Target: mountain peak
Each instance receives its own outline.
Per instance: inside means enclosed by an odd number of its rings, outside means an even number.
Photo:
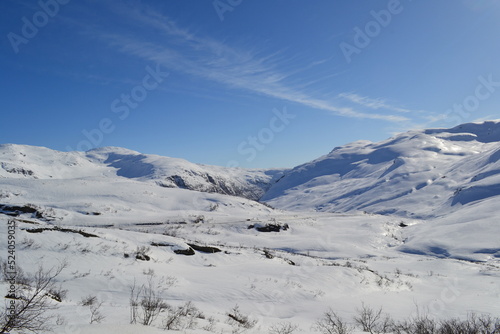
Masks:
[[[456,209],[455,204],[471,204],[491,200],[500,194],[498,153],[500,149],[500,121],[488,121],[479,123],[467,123],[448,129],[415,130],[400,134],[378,143],[359,141],[335,148],[329,154],[290,170],[276,183],[270,189],[262,199],[276,207],[293,210],[345,211],[360,210],[376,213],[393,213],[413,217],[425,217],[446,214]]]
[[[462,141],[469,141],[473,140],[485,143],[497,142],[500,141],[500,120],[490,120],[492,121],[476,122],[466,123],[447,129],[432,129],[424,130],[424,134],[434,135],[440,137],[444,137],[449,140]]]
[[[376,213],[391,213],[413,217],[426,217],[446,214],[456,209],[457,205],[471,205],[483,201],[489,201],[497,196],[500,182],[500,120],[477,123],[467,123],[448,129],[411,130],[377,143],[361,140],[337,147],[327,154],[312,161],[288,170],[253,170],[202,165],[179,159],[146,154],[119,147],[103,147],[84,152],[60,152],[40,147],[22,145],[6,144],[0,146],[0,177],[9,178],[66,179],[95,178],[106,178],[110,180],[125,178],[171,188],[176,188],[238,196],[267,202],[275,207],[292,210],[342,211],[361,210]]]

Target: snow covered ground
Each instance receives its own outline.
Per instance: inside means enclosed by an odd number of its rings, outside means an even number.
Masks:
[[[178,326],[186,333],[231,333],[241,329],[228,316],[236,307],[256,325],[246,332],[266,333],[273,324],[289,322],[299,326],[298,332],[312,332],[312,326],[329,307],[350,322],[362,303],[385,311],[400,320],[415,314],[417,308],[435,318],[464,317],[470,312],[500,316],[500,251],[498,219],[499,122],[472,124],[450,130],[430,130],[407,133],[378,144],[359,142],[344,146],[317,160],[290,170],[227,170],[221,167],[202,166],[176,159],[145,155],[124,149],[107,148],[86,152],[57,152],[43,148],[14,145],[0,145],[0,231],[1,259],[7,258],[7,222],[16,219],[16,263],[29,272],[42,263],[47,269],[67,260],[68,266],[58,278],[67,293],[57,312],[65,319],[55,327],[55,333],[163,333],[161,320],[169,315],[165,311],[152,326],[130,325],[130,288],[152,281],[172,308],[191,302],[200,312],[189,329],[186,322]],[[102,302],[101,312],[106,318],[100,323],[90,324],[90,309],[79,302],[90,294]],[[264,199],[279,209],[273,209],[251,199],[265,192]],[[8,285],[1,282],[2,294],[7,294]],[[137,253],[145,253],[149,258],[137,259]]]

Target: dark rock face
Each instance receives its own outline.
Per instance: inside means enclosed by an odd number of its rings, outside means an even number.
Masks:
[[[34,176],[34,172],[32,170],[28,170],[28,169],[13,167],[15,168],[4,168],[8,173],[24,175],[25,176]]]
[[[169,187],[174,187],[196,191],[221,194],[241,197],[253,200],[258,200],[263,196],[265,192],[271,185],[270,183],[263,180],[245,184],[239,184],[230,178],[231,177],[224,178],[206,173],[200,174],[189,170],[189,178],[183,177],[179,175],[173,175],[166,177],[164,181],[157,182],[160,186]]]
[[[248,229],[255,229],[260,232],[276,232],[285,231],[289,229],[289,225],[287,224],[281,225],[283,224],[267,224],[263,226],[256,225],[252,225],[248,226]]]
[[[35,207],[30,205],[18,206],[14,205],[0,204],[0,213],[3,213],[7,215],[14,216],[18,216],[24,213],[28,213],[33,215],[35,218],[42,219],[43,217],[42,213]]]
[[[173,182],[177,187],[183,189],[187,189],[188,187],[184,181],[181,176],[175,175],[167,177],[167,180],[169,180]]]
[[[209,246],[202,246],[190,243],[187,244],[193,249],[193,250],[205,253],[217,253],[222,251],[218,248]]]
[[[195,251],[190,247],[187,249],[180,250],[182,249],[180,249],[174,250],[174,253],[182,255],[190,256],[195,255]]]

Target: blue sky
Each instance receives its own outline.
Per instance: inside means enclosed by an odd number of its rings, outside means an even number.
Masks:
[[[360,139],[378,141],[405,130],[433,127],[450,127],[465,122],[499,118],[500,90],[500,2],[495,0],[377,0],[363,1],[299,0],[189,0],[149,1],[45,0],[39,1],[3,0],[0,4],[0,69],[1,109],[0,142],[44,146],[59,150],[82,150],[103,146],[120,146],[146,153],[182,158],[199,163],[257,168],[292,167],[325,154],[337,146]]]

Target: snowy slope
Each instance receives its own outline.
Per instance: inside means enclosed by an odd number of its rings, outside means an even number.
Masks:
[[[135,283],[144,284],[151,275],[159,282],[162,278],[175,284],[162,294],[166,301],[175,306],[190,301],[206,315],[196,320],[196,329],[185,333],[206,333],[203,328],[210,324],[207,319],[213,317],[214,327],[211,332],[235,333],[234,325],[229,324],[227,314],[237,304],[243,313],[258,323],[251,333],[265,333],[272,324],[287,321],[299,325],[303,332],[311,332],[311,326],[330,306],[347,320],[363,302],[373,307],[383,306],[385,311],[400,320],[414,314],[416,305],[434,318],[464,316],[469,312],[499,314],[500,281],[500,264],[498,259],[482,257],[484,261],[474,262],[443,258],[402,249],[406,238],[414,238],[415,228],[426,223],[404,219],[408,227],[400,227],[401,220],[369,215],[345,215],[324,213],[294,214],[271,212],[259,217],[243,213],[223,216],[208,212],[203,223],[170,221],[153,224],[139,214],[135,223],[110,226],[103,224],[114,220],[104,216],[87,216],[88,221],[71,227],[71,220],[63,219],[56,224],[26,216],[18,217],[17,243],[17,262],[28,271],[42,262],[48,268],[66,259],[70,264],[59,279],[68,294],[59,311],[66,323],[57,327],[56,333],[120,333],[134,332],[157,333],[153,330],[128,325],[130,288]],[[90,309],[79,304],[82,298],[90,295],[97,296],[103,303],[102,312],[107,318],[100,324],[89,325]],[[289,228],[285,231],[274,233],[259,232],[247,227],[260,223],[288,224]],[[176,250],[187,249],[190,244],[217,247],[222,252],[212,253],[197,251],[191,256],[176,254]],[[138,247],[150,247],[150,262],[136,259],[134,253]],[[6,249],[6,229],[0,229],[0,249]],[[62,232],[62,228],[89,233],[96,237],[86,237],[74,232]],[[491,239],[487,231],[483,231],[482,240]],[[5,226],[7,218],[0,217],[0,223]],[[0,284],[0,289],[6,289],[6,284]],[[161,327],[161,320],[153,325]],[[46,230],[35,233],[40,227]]]
[[[7,254],[7,221],[16,220],[16,260],[27,271],[32,271],[41,263],[48,268],[66,259],[69,265],[58,280],[68,292],[58,312],[66,319],[55,327],[55,333],[160,333],[165,313],[150,327],[130,324],[130,288],[134,283],[143,284],[151,278],[167,287],[161,294],[173,308],[190,301],[205,315],[196,317],[190,330],[185,322],[179,329],[186,333],[268,333],[269,326],[282,322],[297,324],[301,332],[311,333],[311,325],[330,307],[351,323],[356,309],[363,303],[376,308],[381,306],[398,321],[416,314],[415,305],[433,318],[464,317],[470,312],[500,315],[500,255],[498,213],[500,174],[500,121],[480,124],[467,124],[451,129],[435,129],[405,133],[380,143],[356,142],[333,150],[330,154],[291,170],[248,170],[198,165],[183,160],[143,154],[120,148],[103,148],[85,152],[58,152],[44,148],[18,145],[0,145],[0,227],[0,258],[4,260]],[[89,324],[90,309],[80,305],[81,298],[96,295],[106,317],[101,324]],[[250,330],[243,330],[226,315],[236,305],[257,324]],[[149,261],[135,257],[139,247],[149,248]],[[253,201],[269,189],[263,198],[278,209]],[[0,293],[6,294],[7,284],[0,281]]]
[[[451,129],[437,129],[407,132],[379,143],[360,141],[336,148],[327,155],[297,167],[288,172],[276,183],[269,190],[261,199],[276,207],[292,210],[344,211],[357,210],[386,214],[388,213],[417,218],[427,218],[446,215],[459,209],[500,195],[500,121],[464,124]]]
[[[152,182],[164,187],[178,188],[239,196],[255,200],[261,197],[271,182],[282,174],[284,170],[247,170],[236,168],[228,168],[195,164],[181,159],[142,154],[131,150],[113,147],[100,148],[85,152],[60,152],[41,147],[34,147],[9,144],[11,145],[0,145],[0,177],[11,178],[40,179],[72,179],[93,177],[124,178],[148,182]]]

